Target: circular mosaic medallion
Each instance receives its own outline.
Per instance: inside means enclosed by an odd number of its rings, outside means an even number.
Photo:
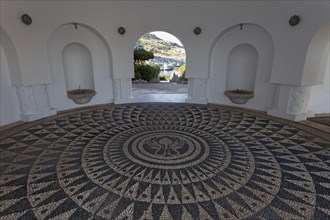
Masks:
[[[118,142],[118,140],[125,140],[121,137],[115,138],[109,141],[107,150],[110,151],[110,147],[116,147],[123,148],[123,151],[127,159],[147,167],[166,169],[178,169],[195,165],[205,160],[209,154],[209,144],[203,139],[185,132],[180,132],[163,130],[151,131],[140,132],[131,136],[132,132],[128,132],[119,135],[129,138],[124,142]],[[108,158],[111,160],[111,153]]]
[[[190,136],[189,134],[176,132],[161,131],[149,132],[151,131],[140,134],[134,136],[124,143],[124,154],[130,159],[138,163],[148,166],[151,164],[158,164],[157,168],[183,168],[179,165],[184,163],[184,166],[190,166],[198,163],[204,160],[208,156],[209,150],[208,144],[202,139],[198,139]],[[203,153],[202,151],[201,145],[203,146]]]
[[[330,166],[329,161],[330,153],[329,142],[314,135],[285,124],[262,117],[216,107],[184,105],[123,105],[102,107],[84,111],[48,121],[17,133],[1,141],[0,150],[1,159],[0,194],[0,219],[179,219],[325,219],[329,218]]]

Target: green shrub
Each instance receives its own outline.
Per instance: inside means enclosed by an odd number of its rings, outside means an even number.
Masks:
[[[141,75],[141,79],[145,80],[149,82],[155,78],[159,73],[160,72],[160,68],[159,67],[154,65],[140,64],[136,64],[135,66],[136,72],[140,73]]]
[[[166,81],[166,76],[164,75],[160,75],[159,78],[160,81]]]
[[[135,72],[135,77],[133,77],[137,80],[140,80],[142,78],[141,73],[137,72]]]
[[[145,49],[138,49],[134,50],[134,62],[135,64],[140,63],[142,63],[146,61],[147,60],[152,59],[154,58],[154,54],[152,52],[144,50]]]
[[[162,74],[164,75],[160,75],[159,78],[161,81],[169,81],[170,79],[170,75],[168,75]]]

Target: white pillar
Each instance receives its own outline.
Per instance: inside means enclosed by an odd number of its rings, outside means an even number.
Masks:
[[[46,85],[37,85],[33,86],[23,86],[17,87],[17,92],[20,105],[21,113],[20,117],[22,121],[32,121],[46,117],[56,114],[56,110],[50,108],[48,94],[46,87]]]
[[[132,91],[132,85],[131,78],[123,78],[119,79],[114,79],[114,96],[115,100],[114,102],[115,104],[132,103],[134,99],[133,100]]]
[[[310,86],[303,86],[283,85],[279,85],[276,95],[273,109],[269,110],[266,112],[270,115],[296,121],[304,120],[308,117],[312,117],[314,113],[308,112],[307,108],[310,92]]]
[[[207,79],[199,78],[189,78],[188,81],[188,97],[186,100],[187,103],[208,104],[207,97]]]

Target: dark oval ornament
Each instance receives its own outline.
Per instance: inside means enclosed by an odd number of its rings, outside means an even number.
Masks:
[[[29,25],[32,23],[32,18],[27,14],[23,14],[21,18],[24,24]]]
[[[122,35],[124,35],[126,31],[124,27],[119,27],[118,29],[118,33]]]
[[[201,32],[202,31],[200,27],[196,27],[195,29],[194,27],[194,33],[197,35],[199,35]]]
[[[300,21],[300,17],[297,15],[292,16],[289,20],[289,24],[292,26],[296,26]]]

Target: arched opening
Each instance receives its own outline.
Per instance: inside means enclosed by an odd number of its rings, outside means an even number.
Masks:
[[[186,73],[186,52],[180,40],[173,35],[162,31],[156,31],[144,34],[137,42],[134,48],[134,77],[132,80],[132,92],[134,99],[138,102],[185,102],[188,91],[188,79],[185,77]]]
[[[83,89],[90,89],[94,90],[95,88],[93,73],[92,55],[91,54],[87,47],[82,44],[78,43],[71,43],[64,48],[62,53],[63,65],[65,76],[65,80],[67,91],[80,88]]]
[[[247,44],[241,44],[233,48],[228,57],[226,84],[226,90],[231,90],[238,89],[245,90],[254,91],[255,85],[256,75],[258,63],[258,53],[255,47],[251,45]]]

